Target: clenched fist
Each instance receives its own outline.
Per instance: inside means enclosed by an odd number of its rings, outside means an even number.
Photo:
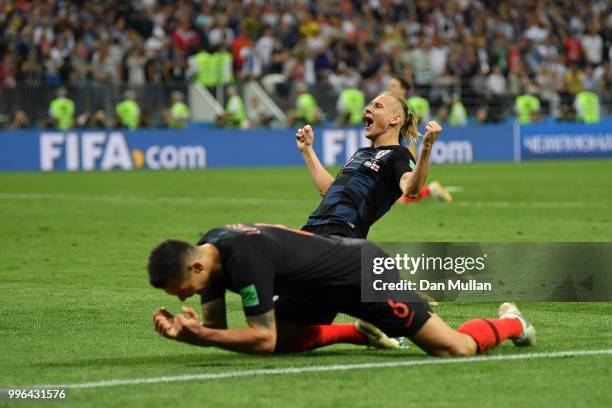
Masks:
[[[442,130],[442,127],[435,121],[429,121],[426,125],[426,132],[423,141],[424,145],[431,147],[435,141]]]
[[[296,134],[296,142],[298,149],[302,152],[308,148],[312,146],[314,139],[314,133],[310,125],[306,125],[298,130]]]

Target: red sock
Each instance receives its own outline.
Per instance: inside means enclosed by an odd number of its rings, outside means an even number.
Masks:
[[[479,354],[485,351],[493,348],[507,339],[511,337],[517,337],[521,335],[523,330],[520,320],[515,318],[508,318],[504,319],[481,319],[471,320],[465,323],[456,330],[462,333],[467,334],[473,338],[477,344]]]
[[[424,186],[420,191],[419,194],[418,199],[421,199],[426,197],[430,195],[431,193],[431,191],[429,187],[428,186]]]
[[[356,329],[354,324],[334,324],[330,325],[315,325],[306,327],[296,338],[291,344],[282,349],[286,352],[294,352],[305,351],[337,343],[346,343],[362,345],[367,345],[367,338]]]
[[[405,203],[417,202],[431,194],[431,192],[428,186],[424,186],[419,192],[418,196],[413,198],[406,196],[402,196],[402,201]]]

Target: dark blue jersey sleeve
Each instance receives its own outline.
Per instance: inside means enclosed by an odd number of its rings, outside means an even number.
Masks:
[[[396,151],[396,156],[393,165],[393,170],[397,184],[399,182],[403,174],[407,172],[412,172],[416,164],[414,158],[410,152],[407,148],[401,148]]]
[[[237,292],[241,297],[241,302],[246,316],[254,316],[263,314],[274,309],[274,303],[273,299],[274,291],[275,267],[265,256],[254,248],[250,247],[242,247],[234,252],[227,261],[225,267],[228,270],[223,273],[228,273],[228,277],[231,282],[231,290]]]

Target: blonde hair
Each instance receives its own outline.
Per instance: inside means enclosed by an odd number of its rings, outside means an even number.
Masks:
[[[399,131],[399,142],[401,143],[402,139],[406,139],[409,144],[408,148],[415,154],[419,137],[421,137],[417,127],[418,123],[418,119],[412,110],[408,105],[404,99],[390,92],[384,92],[383,95],[394,97],[401,107],[404,119]]]

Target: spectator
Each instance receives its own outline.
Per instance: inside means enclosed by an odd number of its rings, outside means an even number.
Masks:
[[[269,127],[274,119],[271,115],[269,115],[257,98],[254,94],[249,101],[249,105],[247,111],[247,115],[249,123],[251,127]]]
[[[40,63],[37,56],[35,51],[30,51],[26,59],[21,66],[21,76],[20,81],[25,84],[31,86],[35,86],[40,85],[43,77],[43,67]]]
[[[587,65],[584,70],[582,89],[584,90],[597,92],[599,88],[599,82],[596,77],[593,66]]]
[[[519,124],[527,124],[535,122],[537,119],[537,115],[540,110],[540,103],[539,99],[535,96],[529,93],[527,93],[518,96],[515,101],[515,111],[517,115],[517,119]]]
[[[505,95],[506,91],[506,80],[501,71],[500,66],[495,66],[492,73],[487,76],[486,84],[487,86],[487,91],[491,94],[495,96],[500,96]]]
[[[574,108],[576,112],[576,117],[577,121],[589,124],[599,123],[600,119],[600,107],[599,98],[597,94],[591,91],[584,90],[579,92],[576,96],[574,103]]]
[[[278,93],[277,86],[287,82],[287,77],[283,72],[286,61],[290,58],[290,54],[287,49],[283,46],[281,40],[275,37],[271,55],[271,62],[267,69],[265,76],[261,79],[262,85],[267,92],[271,94]]]
[[[515,71],[517,72],[523,69],[523,61],[521,51],[518,44],[514,43],[510,45],[507,58],[508,60],[507,66],[509,71]],[[500,69],[501,72],[501,66]]]
[[[156,50],[154,56],[148,60],[145,68],[147,81],[148,85],[145,89],[145,99],[147,102],[147,108],[157,113],[163,110],[167,102],[166,92],[164,88],[164,55],[161,50]],[[158,119],[158,114],[153,117]]]
[[[105,110],[98,110],[92,115],[87,119],[86,124],[87,127],[93,129],[104,129],[108,128],[108,120]]]
[[[191,22],[186,14],[180,17],[179,27],[173,32],[171,36],[174,43],[184,53],[188,52],[191,49],[196,47],[200,43],[199,37],[196,33],[191,26]]]
[[[85,84],[91,80],[93,71],[93,67],[89,60],[89,54],[85,42],[81,40],[76,43],[74,52],[70,55],[70,64],[72,68],[70,78],[70,82],[74,85],[81,85]]]
[[[102,84],[110,84],[119,82],[120,74],[117,63],[111,53],[109,43],[100,43],[97,50],[93,55],[92,60],[92,65],[97,68],[93,70],[93,76],[96,81]]]
[[[568,104],[562,104],[561,106],[560,115],[558,119],[559,122],[575,122],[575,116],[571,106]]]
[[[27,116],[25,112],[21,110],[19,110],[14,113],[13,118],[13,119],[10,124],[9,123],[8,129],[15,130],[19,130],[26,129],[30,128],[30,124]]]
[[[163,65],[163,79],[166,84],[181,83],[185,82],[187,79],[188,64],[184,53],[178,45],[174,45]]]
[[[517,95],[521,93],[524,88],[523,79],[525,75],[524,71],[521,67],[517,68],[512,68],[508,74],[506,91],[508,95]]]
[[[417,124],[424,124],[428,122],[431,118],[430,105],[428,100],[422,97],[415,93],[407,99],[407,103],[410,108],[414,113],[417,119]]]
[[[51,119],[52,126],[60,130],[67,130],[73,127],[74,123],[75,106],[73,101],[67,97],[67,93],[66,89],[62,87],[56,91],[56,98],[51,101],[49,108],[49,115]]]
[[[41,42],[47,41],[52,42],[54,37],[54,31],[52,27],[50,15],[43,15],[41,19],[40,25],[35,28],[34,33],[33,42],[40,47]]]
[[[447,63],[447,59],[450,52],[450,47],[446,44],[442,43],[441,39],[436,35],[432,40],[428,51],[429,55],[428,58],[431,65],[432,77],[437,78],[445,74]]]
[[[239,36],[234,39],[231,43],[231,50],[233,55],[234,61],[234,66],[238,72],[242,72],[243,66],[246,58],[251,55],[251,49],[253,45],[247,22],[244,19],[239,26]],[[253,67],[248,67],[246,71],[248,75]]]
[[[587,64],[598,65],[602,63],[603,53],[603,42],[602,38],[599,34],[596,27],[592,25],[588,28],[588,33],[583,37],[581,42],[583,54]]]
[[[154,85],[146,89],[147,107],[154,116],[166,108],[166,85],[180,83],[188,77],[188,63],[198,45],[213,55],[210,67],[218,83],[232,83],[234,77],[263,79],[264,87],[285,108],[292,103],[288,97],[292,82],[300,81],[312,86],[324,75],[336,87],[334,91],[361,86],[370,94],[378,91],[390,75],[400,74],[414,84],[436,105],[448,103],[452,93],[461,89],[463,102],[473,110],[482,94],[490,93],[495,106],[488,118],[503,119],[509,110],[510,93],[541,88],[539,95],[547,102],[554,93],[560,94],[564,104],[572,104],[575,93],[596,83],[603,104],[610,103],[609,90],[600,85],[608,69],[602,66],[612,55],[609,39],[612,25],[612,5],[603,1],[587,2],[548,1],[542,4],[527,2],[456,1],[436,3],[432,6],[398,2],[391,7],[374,7],[372,2],[341,2],[337,8],[320,1],[305,5],[283,2],[249,2],[244,8],[241,1],[209,2],[148,0],[135,2],[108,1],[101,2],[59,2],[52,7],[44,2],[24,2],[24,7],[6,7],[0,26],[0,87],[13,87],[18,83],[34,85],[43,82],[59,85],[82,86],[93,80],[93,97],[87,86],[79,90],[77,105],[110,110],[118,84],[125,80],[131,86]],[[219,63],[223,50],[231,46],[233,59]],[[497,65],[506,81],[505,90],[501,85],[504,80],[489,71]],[[567,73],[572,63],[585,70],[583,74]],[[496,92],[487,91],[487,76],[492,80]],[[143,54],[146,58],[144,82],[141,67]],[[480,97],[470,99],[470,86]],[[26,112],[35,120],[35,110]],[[543,64],[551,72],[543,75]],[[549,90],[551,76],[554,90]]]
[[[435,78],[433,84],[430,94],[430,99],[433,103],[446,102],[450,100],[458,84],[458,79],[446,68],[442,74]]]
[[[565,74],[564,82],[566,91],[573,95],[575,95],[583,89],[584,79],[584,73],[578,68],[577,64],[572,64],[569,70]]]
[[[164,56],[162,50],[155,50],[153,56],[148,59],[145,67],[146,75],[146,79],[149,84],[158,85],[163,84],[164,76]]]
[[[346,125],[355,126],[361,124],[362,122],[363,109],[365,108],[365,95],[360,89],[350,88],[346,88],[340,93],[337,104],[337,109],[338,117],[336,123],[337,126],[342,126]]]
[[[326,117],[335,118],[337,113],[335,111],[339,95],[330,82],[330,70],[321,70],[318,74],[318,80],[315,87],[316,93],[313,93],[317,101],[317,104],[320,109],[320,115],[319,119],[322,123]]]
[[[319,121],[320,112],[315,99],[308,91],[305,84],[299,83],[296,87],[296,91],[297,95],[296,100],[296,106],[295,111],[290,113],[289,118],[289,126],[301,126],[307,124],[314,125],[318,123]]]
[[[582,49],[579,37],[573,33],[572,35],[566,36],[563,41],[563,46],[565,57],[565,59],[568,64],[577,64],[581,61],[582,57]]]
[[[238,93],[236,87],[232,86],[228,86],[228,99],[226,104],[224,118],[223,122],[226,128],[245,128],[249,126],[248,122],[244,103],[241,97]]]
[[[287,18],[281,18],[281,26],[278,35],[280,39],[282,44],[285,48],[290,49],[294,48],[297,44],[299,40],[299,31],[292,17],[288,16]]]
[[[539,94],[542,99],[549,103],[551,116],[555,118],[559,117],[560,113],[560,103],[561,101],[560,96],[556,89],[555,79],[548,65],[542,64],[539,69],[536,79],[537,87],[540,89]]]
[[[361,77],[357,71],[349,67],[342,61],[338,66],[336,74],[330,74],[329,79],[330,82],[334,88],[335,92],[339,94],[345,89],[354,89],[359,87],[361,82]]]
[[[217,70],[217,81],[222,85],[228,85],[234,83],[235,80],[233,70],[233,55],[229,50],[228,46],[224,45],[220,50],[216,52]]]
[[[547,22],[543,19],[539,18],[537,15],[531,14],[529,18],[531,22],[529,26],[526,30],[524,34],[525,38],[529,39],[532,43],[542,43],[547,39],[549,35],[549,31]]]
[[[612,93],[612,87],[607,88],[606,84],[609,83],[612,85],[612,73],[611,64],[609,61],[605,61],[604,63],[593,70],[593,77],[597,84],[597,92],[601,93],[602,95],[606,93],[607,89],[609,94]]]
[[[212,28],[208,33],[208,44],[212,47],[219,47],[225,45],[229,45],[233,43],[234,39],[234,33],[232,29],[228,26],[228,20],[227,15],[223,14],[219,14],[214,17],[214,22]]]
[[[478,124],[485,124],[490,122],[491,120],[490,121],[488,110],[486,106],[480,106],[477,110],[475,116],[475,123]]]
[[[146,58],[139,47],[134,47],[130,52],[128,56],[126,61],[127,73],[127,82],[128,86],[132,87],[136,87],[143,86],[146,82],[145,65],[146,67]]]
[[[167,40],[166,35],[163,29],[157,26],[153,31],[153,35],[148,38],[145,42],[144,49],[145,47],[145,54],[148,59],[153,58],[157,53],[162,51],[167,44]]]
[[[565,88],[565,75],[567,68],[564,62],[564,58],[562,55],[558,55],[555,61],[550,64],[550,72],[553,79],[553,88],[556,92],[560,93],[564,92]]]
[[[473,77],[472,77],[470,81],[471,93],[476,96],[484,96],[488,94],[487,81],[487,72],[485,68],[481,67],[480,71]]]
[[[259,57],[261,61],[262,67],[263,72],[267,72],[269,67],[272,63],[272,54],[274,47],[274,36],[272,28],[267,25],[264,30],[263,34],[257,41],[255,47],[255,51]]]
[[[491,58],[489,62],[493,65],[499,66],[502,71],[508,70],[508,64],[509,60],[508,56],[510,51],[510,46],[507,38],[502,35],[498,33],[490,49]],[[488,73],[489,70],[485,69],[484,72]]]
[[[410,56],[410,62],[415,74],[415,85],[420,88],[420,92],[424,95],[429,96],[429,89],[431,85],[433,73],[431,67],[430,55],[429,51],[426,47],[426,41],[422,36],[416,48],[412,52]]]
[[[448,106],[443,104],[444,105],[439,106],[433,119],[440,123],[446,124],[449,120],[449,111]]]
[[[174,91],[171,95],[171,105],[168,114],[167,126],[170,128],[181,129],[186,127],[189,120],[190,115],[190,111],[188,107],[184,102],[184,96],[182,92],[178,91]]]
[[[538,65],[542,66],[545,65],[549,65],[554,62],[559,54],[557,48],[555,44],[559,43],[558,39],[553,36],[548,36],[543,42],[537,45],[535,49],[537,57]]]
[[[240,74],[240,78],[243,80],[254,80],[258,79],[262,76],[263,72],[263,62],[260,56],[252,43],[250,43],[242,47],[240,51],[240,58],[242,61],[242,68]]]
[[[465,107],[457,94],[453,94],[449,120],[450,125],[455,126],[463,126],[467,125],[468,118],[467,111]]]
[[[218,83],[218,67],[216,59],[211,53],[207,52],[203,46],[202,46],[197,54],[193,58],[196,70],[195,77],[194,76],[195,82],[208,88],[216,87]]]
[[[10,53],[6,53],[2,59],[0,63],[0,88],[12,88],[16,86],[16,76],[17,72],[14,61],[13,55]]]
[[[408,104],[407,93],[410,87],[410,83],[405,79],[399,76],[394,76],[389,79],[387,87],[388,91],[401,98],[406,100],[407,105]]]
[[[136,130],[140,126],[141,116],[140,108],[136,100],[136,92],[130,89],[124,92],[124,100],[117,104],[115,110],[117,116],[116,121],[118,126],[126,128],[130,130]]]
[[[201,9],[195,20],[195,23],[198,29],[206,32],[210,31],[211,26],[213,25],[214,19],[213,17],[214,13],[211,6],[208,2],[202,2]]]

